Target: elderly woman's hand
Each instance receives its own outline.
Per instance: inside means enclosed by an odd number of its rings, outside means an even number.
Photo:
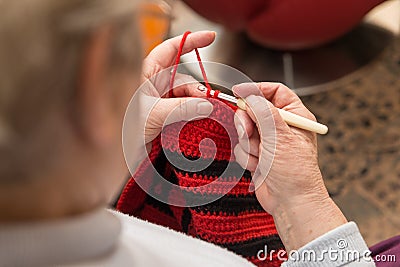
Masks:
[[[246,111],[238,110],[235,122],[239,137],[239,143],[235,148],[235,155],[238,163],[252,172],[256,188],[256,196],[265,210],[273,215],[280,235],[287,249],[296,249],[347,221],[329,196],[323,181],[317,158],[317,139],[314,133],[288,126],[279,115],[277,108],[283,109],[315,121],[314,116],[291,90],[282,84],[272,83],[259,83],[257,84],[242,84],[234,86],[233,90],[236,95],[245,99],[248,107]]]
[[[143,67],[141,80],[148,87],[141,91],[144,95],[142,104],[145,109],[150,110],[149,115],[145,118],[145,142],[149,143],[160,133],[163,126],[178,121],[204,118],[211,114],[213,108],[212,104],[205,99],[194,97],[204,97],[206,94],[196,89],[201,84],[190,76],[177,73],[175,79],[173,93],[176,98],[166,98],[165,96],[169,89],[170,75],[170,70],[174,63],[181,40],[183,36],[180,36],[167,40],[153,49],[143,62]],[[183,54],[190,52],[196,48],[201,48],[209,45],[215,40],[215,32],[208,31],[192,32],[187,38],[183,50]]]

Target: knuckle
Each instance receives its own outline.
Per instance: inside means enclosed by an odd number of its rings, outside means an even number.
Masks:
[[[187,116],[187,108],[186,101],[183,99],[179,99],[178,102],[178,113],[180,118],[183,119],[188,119],[186,118]]]

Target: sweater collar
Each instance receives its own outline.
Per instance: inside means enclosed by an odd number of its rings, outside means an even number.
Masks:
[[[104,209],[103,209],[73,217],[48,221],[35,222],[12,224],[0,224],[0,258],[2,263],[6,266],[43,266],[64,264],[80,262],[95,258],[113,250],[118,239],[121,229],[120,221],[110,212]]]

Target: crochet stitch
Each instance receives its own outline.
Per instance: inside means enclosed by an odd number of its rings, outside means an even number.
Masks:
[[[214,110],[210,117],[217,117],[219,121],[223,121],[225,128],[216,120],[208,118],[200,120],[187,122],[179,122],[165,127],[163,131],[163,143],[160,136],[152,142],[152,148],[147,159],[143,162],[125,187],[118,202],[117,209],[122,212],[174,229],[226,248],[246,258],[258,266],[280,266],[283,261],[277,260],[277,253],[272,253],[272,258],[261,260],[257,258],[257,253],[267,245],[268,251],[273,250],[277,251],[285,249],[277,233],[272,216],[263,210],[255,197],[255,193],[248,190],[251,185],[251,173],[242,169],[235,161],[231,146],[239,143],[233,121],[234,111],[231,107],[216,99],[208,99],[214,106]],[[154,194],[167,194],[171,198],[181,197],[188,201],[197,198],[211,198],[234,186],[228,193],[217,200],[205,205],[194,207],[177,207],[163,203],[148,195],[138,185],[134,179],[145,179],[147,189]],[[212,160],[210,165],[203,170],[192,172],[183,166],[176,167],[166,158],[176,162],[182,155],[188,160],[207,161]],[[151,164],[155,167],[156,171],[169,181],[180,186],[185,193],[178,195],[168,188],[164,188],[154,179],[155,174]],[[227,175],[235,173],[243,173],[242,177],[223,176],[215,183],[217,178],[223,174],[228,163],[232,163],[234,170]],[[211,187],[198,188],[196,187],[213,182]],[[207,138],[211,139],[215,145],[210,142]]]

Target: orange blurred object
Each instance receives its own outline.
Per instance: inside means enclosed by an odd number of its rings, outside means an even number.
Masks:
[[[144,54],[146,55],[156,46],[166,39],[170,28],[171,16],[171,8],[166,2],[160,1],[156,1],[154,2],[147,2],[142,5],[138,14],[138,21],[141,33],[142,43],[144,50]]]

